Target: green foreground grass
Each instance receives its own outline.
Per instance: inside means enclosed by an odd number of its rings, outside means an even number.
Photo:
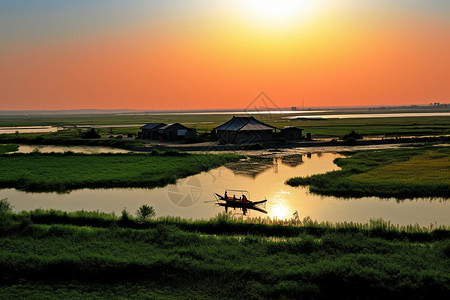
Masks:
[[[222,154],[218,155],[206,154],[191,154],[172,151],[160,152],[155,150],[150,153],[142,154],[129,153],[125,154],[79,154],[71,152],[59,153],[52,153],[10,154],[0,155],[0,188],[14,188],[27,191],[58,191],[62,192],[82,188],[101,188],[134,187],[150,188],[176,182],[177,179],[200,173],[232,161],[236,161],[241,157],[231,154]]]
[[[258,218],[243,221],[223,214],[209,220],[190,221],[167,217],[141,222],[127,215],[121,217],[97,212],[66,212],[37,210],[18,214],[2,213],[0,219],[0,299],[77,299],[96,298],[139,299],[210,298],[227,299],[233,298],[246,299],[277,298],[292,299],[369,299],[392,298],[423,299],[447,299],[450,294],[450,231],[446,226],[438,228],[413,226],[399,227],[380,220],[374,220],[367,224],[344,223],[340,224],[317,223],[307,219],[281,222]]]
[[[309,186],[310,192],[318,194],[351,197],[375,196],[384,197],[394,197],[399,199],[421,197],[450,197],[450,147],[436,147],[424,146],[410,149],[405,148],[357,153],[345,158],[337,158],[335,162],[342,170],[306,177],[297,177],[289,179],[286,183],[292,186]]]

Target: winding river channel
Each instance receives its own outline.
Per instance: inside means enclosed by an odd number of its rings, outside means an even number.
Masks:
[[[254,201],[267,199],[268,216],[279,218],[291,218],[294,212],[298,211],[300,218],[308,216],[317,221],[341,222],[346,221],[367,222],[372,218],[381,218],[392,223],[401,225],[416,224],[427,226],[431,224],[450,225],[450,201],[443,199],[408,199],[400,201],[393,199],[383,199],[376,197],[355,198],[347,199],[309,194],[308,188],[287,186],[284,182],[291,177],[312,175],[338,169],[333,162],[340,154],[327,152],[309,154],[291,151],[288,156],[267,153],[256,160],[248,160],[224,166],[180,180],[175,184],[163,188],[145,189],[128,188],[122,189],[83,189],[64,194],[52,193],[29,193],[12,189],[0,189],[0,198],[7,198],[14,207],[14,211],[30,210],[38,208],[69,211],[84,210],[97,210],[119,214],[124,208],[133,214],[142,204],[154,206],[158,216],[179,216],[183,218],[202,219],[213,217],[224,209],[206,201],[214,200],[214,193],[223,194],[225,189],[246,190],[250,192],[250,199]],[[251,212],[251,216],[265,216],[257,212]]]

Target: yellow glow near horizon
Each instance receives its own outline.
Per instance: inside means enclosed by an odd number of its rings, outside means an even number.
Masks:
[[[246,9],[246,14],[255,21],[264,22],[264,24],[272,26],[284,26],[305,21],[314,15],[318,6],[316,1],[306,0],[244,0],[243,3]]]

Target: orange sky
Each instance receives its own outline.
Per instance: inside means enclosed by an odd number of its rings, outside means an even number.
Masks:
[[[0,36],[4,46],[0,48],[0,109],[82,109],[87,108],[110,109],[210,109],[245,108],[261,90],[266,92],[279,107],[300,106],[304,96],[306,106],[341,106],[426,104],[430,102],[449,102],[450,88],[450,17],[417,10],[408,11],[354,6],[349,7],[303,8],[302,15],[267,15],[257,7],[235,8],[225,3],[238,3],[219,1],[221,5],[209,10],[198,10],[194,13],[170,11],[163,15],[140,19],[118,26],[112,21],[101,30],[91,29],[84,31],[72,24],[70,34],[65,34],[68,24],[57,34],[50,34],[47,27],[40,28],[32,38],[22,32]],[[77,8],[76,15],[83,15],[83,9]],[[41,19],[31,14],[38,25]]]

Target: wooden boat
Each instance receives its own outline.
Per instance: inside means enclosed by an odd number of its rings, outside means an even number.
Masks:
[[[253,210],[267,214],[267,212],[264,208],[267,201],[266,199],[259,201],[249,201],[249,192],[244,190],[225,190],[225,194],[221,195],[215,192],[216,200],[216,204],[220,206],[225,207],[225,211],[228,212],[228,208],[241,209],[245,216],[248,210]],[[233,197],[230,197],[227,192],[231,192],[233,195]],[[241,194],[239,198],[235,197],[236,193]]]

